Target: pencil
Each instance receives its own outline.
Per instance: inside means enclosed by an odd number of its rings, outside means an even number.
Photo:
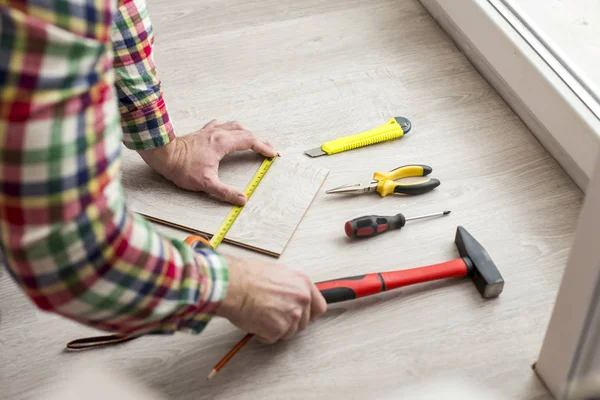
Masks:
[[[220,369],[224,367],[231,358],[253,337],[253,334],[247,334],[244,338],[239,341],[224,357],[218,362],[207,377],[208,380],[212,379],[217,373]]]

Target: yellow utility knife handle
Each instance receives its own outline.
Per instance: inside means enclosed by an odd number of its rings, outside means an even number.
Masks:
[[[336,139],[322,144],[321,149],[329,155],[346,151],[398,138],[404,135],[404,131],[395,118],[389,119],[389,121],[382,125],[373,129],[353,135]]]

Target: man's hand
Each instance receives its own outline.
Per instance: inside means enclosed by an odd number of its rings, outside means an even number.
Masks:
[[[188,190],[201,191],[214,195],[220,199],[236,205],[244,205],[247,199],[243,193],[222,183],[218,176],[219,163],[225,155],[232,152],[250,149],[267,157],[273,157],[277,155],[271,144],[258,138],[252,133],[244,128],[237,122],[228,122],[221,125],[214,119],[198,131],[188,135],[177,138],[169,144],[155,149],[139,151],[139,153],[146,163],[157,172],[180,187]]]
[[[327,310],[327,304],[320,292],[307,276],[283,266],[275,264],[248,260],[244,260],[228,257],[229,273],[229,286],[226,297],[217,311],[217,315],[227,318],[234,324],[245,331],[254,334],[264,343],[273,343],[281,339],[286,340],[291,338],[297,333],[305,329],[310,321],[322,315]]]

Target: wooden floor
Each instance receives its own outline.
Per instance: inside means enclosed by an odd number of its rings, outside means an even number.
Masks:
[[[497,300],[484,301],[470,282],[463,280],[422,285],[330,307],[329,312],[294,341],[267,347],[253,341],[210,383],[204,379],[214,363],[243,335],[226,321],[215,319],[201,336],[148,337],[116,347],[73,354],[63,352],[66,341],[95,331],[35,310],[2,269],[0,280],[0,398],[31,398],[64,367],[76,361],[101,362],[135,377],[173,399],[241,398],[371,398],[387,396],[399,388],[449,374],[467,377],[512,399],[544,399],[549,397],[530,369],[538,354],[573,237],[582,195],[570,179],[436,25],[417,0],[309,0],[301,1],[283,0],[149,0],[156,34],[156,59],[175,126],[180,134],[195,130],[211,119],[236,119],[271,142],[288,157],[331,170],[327,180],[279,261],[308,274],[316,281],[367,272],[406,268],[444,261],[458,256],[453,243],[456,226],[461,224],[485,246],[505,277],[505,290]],[[406,198],[366,195],[342,198],[324,195],[327,188],[370,178],[373,172],[415,162],[431,165],[442,185],[428,195]],[[371,128],[398,114],[412,119],[413,130],[401,140],[333,156],[310,159],[301,153],[327,140]],[[402,231],[355,243],[345,240],[343,222],[362,214],[420,214],[451,209],[449,218],[411,223]],[[256,258],[269,257],[223,244],[221,251]]]
[[[328,171],[323,168],[315,168],[305,160],[301,163],[294,162],[291,157],[284,156],[276,158],[225,237],[226,241],[267,254],[277,257],[281,255],[327,177]],[[180,190],[174,184],[153,171],[136,152],[128,151],[124,148],[122,181],[126,200],[129,209],[144,216],[149,219],[183,229],[190,233],[211,235],[215,234],[232,209],[231,204],[220,201],[205,193]],[[250,150],[229,155],[219,164],[219,177],[222,182],[241,191],[244,190],[262,164],[263,156]]]

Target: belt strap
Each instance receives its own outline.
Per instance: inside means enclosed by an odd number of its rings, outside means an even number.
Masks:
[[[123,343],[137,338],[141,336],[129,335],[122,335],[114,334],[112,335],[98,336],[92,337],[82,338],[71,341],[67,343],[66,348],[73,350],[81,350]]]

